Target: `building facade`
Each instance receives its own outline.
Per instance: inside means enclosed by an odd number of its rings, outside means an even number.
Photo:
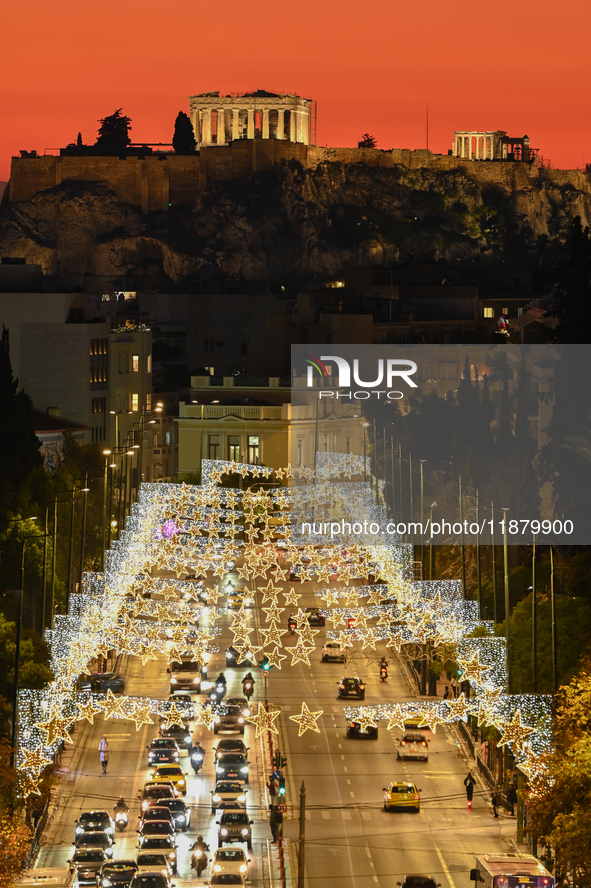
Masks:
[[[250,93],[223,95],[216,91],[190,96],[190,117],[198,146],[223,145],[241,139],[271,139],[284,140],[307,145],[311,143],[310,110],[313,101],[293,94],[276,94],[261,90]]]
[[[473,160],[504,160],[529,162],[534,159],[537,153],[537,149],[531,149],[529,136],[525,135],[521,137],[508,137],[506,131],[455,131],[451,155],[462,158]]]

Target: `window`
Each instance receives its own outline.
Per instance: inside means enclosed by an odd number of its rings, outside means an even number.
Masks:
[[[149,412],[152,408],[152,394],[147,392],[146,397],[146,408]]]
[[[106,398],[92,398],[92,414],[102,413],[106,413]]]
[[[159,432],[154,432],[153,435],[153,447],[158,449],[159,445]]]
[[[209,434],[209,448],[208,455],[209,459],[221,459],[220,448],[220,435],[213,435]]]
[[[172,442],[171,437],[171,432],[170,430],[166,430],[165,435],[165,442],[166,446],[170,446]]]
[[[214,342],[213,338],[204,337],[203,340],[203,350],[206,351],[212,351],[214,348]]]
[[[509,313],[509,309],[508,307],[504,307],[503,309],[502,307],[502,313],[506,315],[506,317]]]
[[[99,355],[107,355],[108,339],[90,339],[90,356]]]
[[[260,450],[259,436],[248,435],[248,463],[256,465],[259,464]]]
[[[151,353],[147,355],[147,373],[150,374],[152,373],[152,355]]]
[[[131,395],[131,408],[132,412],[138,412],[139,410],[139,394],[135,393]]]
[[[345,453],[348,454],[351,452],[350,447],[350,440],[351,440],[349,436],[347,436],[346,439],[345,449]]]
[[[523,315],[523,307],[518,307],[517,310],[517,316],[520,317]]]
[[[133,355],[132,358],[132,372],[139,372],[139,355]]]
[[[240,436],[236,435],[228,435],[228,459],[236,462],[240,462]]]
[[[302,443],[303,445],[302,439],[298,439],[297,446],[297,465],[302,465]]]
[[[422,380],[426,380],[429,379],[429,365],[422,365]]]
[[[483,312],[483,316],[486,318],[494,318],[494,308],[490,306],[485,306]]]
[[[456,379],[458,375],[458,365],[454,363],[447,364],[439,364],[439,379]]]

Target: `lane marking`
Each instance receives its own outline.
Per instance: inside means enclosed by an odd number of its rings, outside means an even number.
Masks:
[[[347,810],[344,810],[341,812],[344,820],[351,820],[352,818],[351,812]]]
[[[454,881],[446,864],[442,854],[438,846],[435,844],[435,849],[444,872],[451,888],[456,888]]]
[[[366,811],[361,811],[361,818],[366,821],[371,820],[371,816],[370,812]]]
[[[371,860],[372,857],[371,852],[368,846],[365,846],[365,849],[367,857]]]
[[[321,813],[322,819],[326,820],[330,820],[331,819],[331,815],[330,811],[323,809],[322,808]]]
[[[345,765],[343,768],[344,772],[348,773],[348,769]],[[350,782],[349,780],[348,782]]]
[[[355,797],[354,794],[354,792],[350,791],[350,795],[353,799]]]

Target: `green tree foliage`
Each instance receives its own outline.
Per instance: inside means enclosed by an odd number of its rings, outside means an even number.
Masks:
[[[557,700],[555,727],[556,752],[547,757],[551,778],[536,782],[529,803],[532,824],[541,840],[555,849],[558,873],[574,872],[577,884],[586,885],[591,883],[591,745],[588,740],[591,723],[591,661],[586,660],[577,676],[568,685],[561,687]]]
[[[100,120],[100,126],[96,143],[97,146],[118,148],[125,147],[131,143],[129,132],[131,123],[131,119],[121,113],[123,109],[116,109],[114,113]]]
[[[372,135],[368,133],[364,133],[361,139],[358,143],[358,148],[377,148],[377,139]]]
[[[194,153],[196,149],[196,142],[193,128],[189,116],[180,110],[176,119],[172,143],[174,150],[177,154],[187,154]]]
[[[589,343],[591,339],[591,235],[589,227],[583,227],[580,216],[575,216],[573,220],[570,239],[567,245],[567,256],[559,285],[555,292],[556,311],[559,321],[557,332],[560,341],[564,343]]]

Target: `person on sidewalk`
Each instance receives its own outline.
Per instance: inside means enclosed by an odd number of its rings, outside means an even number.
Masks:
[[[518,800],[517,792],[515,787],[512,783],[509,787],[507,794],[507,802],[510,808],[510,816],[514,816],[515,812],[515,805]]]
[[[98,747],[100,755],[100,759],[102,766],[103,774],[106,774],[107,770],[107,766],[109,757],[109,747],[108,742],[104,734]]]
[[[272,805],[275,799],[277,790],[275,780],[271,773],[268,780],[267,787]]]
[[[475,786],[475,779],[470,771],[464,781],[464,785],[466,790],[467,801],[470,808],[472,806],[474,786]]]
[[[492,791],[491,800],[493,809],[494,817],[498,819],[498,808],[502,804],[499,786],[496,784]]]
[[[444,701],[450,699],[452,695],[451,694],[449,688],[449,686],[445,686],[443,697]]]
[[[276,843],[278,839],[279,829],[277,821],[277,812],[275,807],[271,804],[269,806],[270,814],[269,819],[269,823],[272,835],[272,843]]]

